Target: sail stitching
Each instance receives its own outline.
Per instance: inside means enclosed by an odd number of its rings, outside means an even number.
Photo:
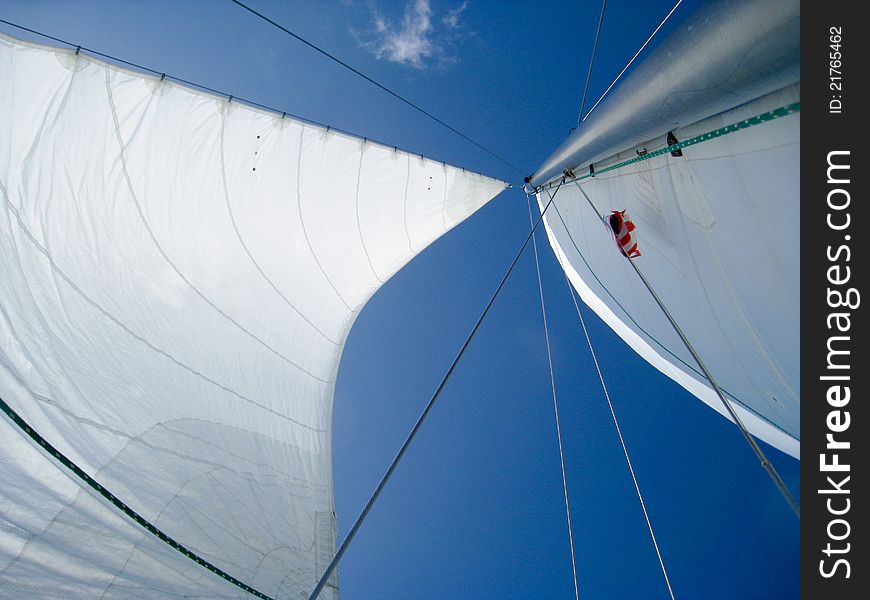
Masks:
[[[671,599],[674,600],[674,593],[651,522],[637,479],[615,411],[587,328],[573,289],[568,278],[565,273],[566,283],[578,316],[600,381],[628,467],[651,537]]]
[[[304,128],[300,128],[300,140],[299,151],[297,161],[296,188],[297,206],[302,232],[310,252],[315,262],[326,280],[340,301],[352,314],[356,312],[345,300],[327,273],[320,261],[314,249],[308,234],[303,215],[302,208],[301,180],[302,172],[302,163],[304,139]]]
[[[156,249],[169,266],[188,287],[208,305],[237,328],[278,358],[314,379],[326,385],[332,382],[313,373],[304,367],[283,354],[233,318],[219,307],[211,300],[182,273],[180,269],[169,256],[158,240],[145,216],[132,182],[132,177],[127,169],[126,145],[122,137],[120,123],[111,86],[111,72],[107,67],[106,71],[106,80],[107,100],[112,113],[115,136],[119,147],[118,157],[130,197],[144,228]]]
[[[576,600],[580,598],[575,554],[573,529],[571,519],[570,505],[560,420],[555,381],[548,323],[537,245],[534,234],[532,238],[543,325],[546,343],[549,373],[553,404],[564,496],[569,542],[575,596]],[[530,228],[533,224],[530,195],[526,193]]]
[[[25,434],[86,485],[111,503],[131,520],[184,556],[248,593],[264,600],[273,600],[272,598],[234,577],[200,556],[162,531],[117,497],[90,476],[71,460],[51,444],[36,431],[13,409],[0,397],[0,410]]]
[[[56,263],[45,247],[39,243],[25,224],[18,210],[9,199],[5,186],[0,181],[0,189],[8,209],[15,217],[19,227],[27,238],[46,259],[53,272],[63,279],[81,298],[113,323],[153,351],[169,360],[181,368],[241,400],[308,430],[320,433],[326,430],[309,425],[277,411],[222,384],[181,361],[168,352],[158,347],[145,338],[136,333],[85,293]]]
[[[445,211],[447,203],[448,193],[448,178],[446,165],[442,165],[442,167],[444,178],[444,185],[442,202],[441,213],[442,223],[445,231],[448,229]]]
[[[327,341],[336,346],[341,344],[325,333],[293,304],[266,273],[252,254],[239,229],[232,209],[227,179],[225,152],[226,113],[225,109],[222,113],[220,137],[220,149],[221,175],[225,201],[230,221],[237,238],[245,253],[252,264],[266,282],[290,308]]]
[[[376,271],[367,248],[362,230],[360,219],[360,187],[366,146],[364,141],[360,146],[359,150],[360,154],[356,180],[355,193],[355,210],[356,222],[358,233],[365,257],[372,273],[379,284],[383,284],[384,282]]]
[[[39,402],[48,406],[80,424],[126,440],[124,447],[134,443],[143,445],[151,450],[200,464],[214,466],[222,466],[221,464],[204,458],[198,457],[148,442],[143,439],[143,434],[133,435],[79,415],[50,398],[30,390],[29,395]],[[290,475],[279,470],[273,465],[262,463],[232,452],[213,443],[209,440],[169,427],[169,425],[182,419],[159,422],[155,427],[161,427],[178,435],[186,437],[225,453],[235,458],[273,472],[272,477],[282,480],[285,485],[299,485]],[[1,365],[7,374],[23,387],[27,384],[19,374],[10,369],[9,365]],[[274,438],[264,436],[269,442],[284,443]],[[197,419],[208,424],[213,422],[203,419]],[[12,328],[13,337],[16,333]],[[32,359],[28,353],[28,360]]]
[[[407,203],[410,184],[411,166],[411,157],[409,153],[406,157],[407,163],[406,179],[403,196],[403,224],[405,233],[407,237],[409,250],[412,254],[415,252],[408,227],[407,212]]]

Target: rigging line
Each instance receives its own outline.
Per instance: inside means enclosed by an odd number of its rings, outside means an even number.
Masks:
[[[171,537],[151,523],[86,473],[75,463],[44,438],[35,430],[12,408],[0,397],[0,410],[27,436],[74,475],[82,482],[111,503],[120,511],[137,524],[181,554],[242,590],[263,600],[273,600],[272,598],[229,574]]]
[[[310,595],[308,600],[315,600],[323,588],[379,496],[396,469],[411,443],[417,434],[462,358],[522,255],[558,192],[557,188],[529,233],[489,300],[438,386],[367,502],[358,516]]]
[[[649,37],[608,87],[605,91],[592,107],[586,115],[582,117],[581,122],[585,120],[604,98],[629,67],[645,48],[682,2],[684,0],[678,0],[675,5]]]
[[[426,110],[366,75],[357,69],[290,30],[238,0],[229,0],[232,2],[282,31],[312,49],[347,69],[405,104],[421,113],[485,152],[524,175],[527,174],[521,168],[492,151]]]
[[[800,519],[800,510],[799,506],[777,471],[747,429],[731,404],[727,399],[716,381],[686,336],[664,304],[633,260],[627,259],[631,266],[659,307],[701,370],[728,413],[759,460],[761,465],[768,473],[770,477],[796,516]],[[604,218],[600,215],[589,197],[575,179],[574,183],[581,192],[594,212],[606,227],[609,227]]]
[[[607,0],[603,0],[593,46],[582,97],[581,104],[578,116],[578,124],[582,122],[583,110],[585,106],[589,84],[598,45]]]
[[[389,149],[398,150],[407,154],[426,158],[418,152],[369,138],[322,123],[248,99],[234,95],[179,77],[175,76],[80,45],[44,33],[0,18],[1,23],[59,43],[75,49],[79,52],[94,55],[159,77],[163,80],[169,80],[225,98],[231,98],[233,102],[243,103],[269,112],[282,117],[289,117],[304,124],[308,124],[331,131],[345,134],[354,138],[365,139],[370,143],[374,143]],[[465,171],[488,177],[490,176],[459,166],[433,159],[428,159]],[[517,166],[511,166],[519,171]],[[513,187],[512,183],[507,187]]]
[[[603,390],[624,454],[649,531],[671,599],[675,600],[674,594],[669,577],[663,559],[637,479],[617,417],[595,352],[583,317],[573,289],[566,273],[565,279],[581,324]]]
[[[543,323],[547,349],[547,355],[554,411],[562,478],[569,540],[575,599],[579,600],[579,590],[575,554],[573,530],[572,526],[565,463],[555,382],[547,315],[545,304],[536,238],[532,238]],[[530,227],[533,225],[530,195],[526,192]]]

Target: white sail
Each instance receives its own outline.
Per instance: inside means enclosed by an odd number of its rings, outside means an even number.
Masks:
[[[147,522],[218,569],[273,598],[305,598],[333,555],[336,533],[331,475],[331,409],[337,369],[348,331],[369,297],[406,262],[505,188],[504,183],[414,155],[109,65],[75,52],[39,46],[1,36],[0,49],[0,397],[22,422],[0,417],[4,449],[0,467],[0,596],[70,598],[237,597],[245,593],[133,520],[33,441],[23,422]],[[338,597],[335,578],[320,597]]]
[[[563,169],[568,168],[581,180],[564,182],[544,219],[549,239],[567,275],[586,303],[644,358],[722,414],[727,412],[706,378],[649,292],[620,253],[601,217],[624,208],[637,227],[633,235],[643,256],[633,259],[691,342],[751,433],[793,456],[799,457],[800,406],[799,253],[799,8],[797,2],[767,3],[754,0],[738,0],[708,5],[658,48],[578,129],[537,172],[531,183],[543,187],[538,199],[542,209],[558,185]],[[669,131],[678,141],[699,140],[676,157],[667,152],[644,160],[644,155],[666,146]]]

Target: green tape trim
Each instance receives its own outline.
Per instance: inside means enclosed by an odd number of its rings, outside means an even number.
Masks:
[[[676,144],[664,147],[654,151],[595,171],[595,175],[599,175],[611,171],[658,156],[707,141],[766,122],[795,113],[800,112],[800,101],[749,118],[699,135]],[[594,176],[588,173],[572,179],[564,178],[564,181],[580,181]],[[545,190],[552,189],[558,183],[552,182],[538,189]]]
[[[274,600],[274,599],[239,580],[200,556],[162,531],[139,514],[86,473],[72,461],[46,440],[37,432],[13,409],[0,397],[0,408],[15,425],[61,464],[88,486],[97,492],[138,525],[186,557],[244,591],[263,600]]]

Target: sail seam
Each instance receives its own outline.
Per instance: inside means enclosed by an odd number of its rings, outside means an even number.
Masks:
[[[227,179],[225,155],[225,141],[226,115],[225,110],[222,116],[220,139],[220,154],[222,183],[227,210],[231,224],[238,240],[245,253],[255,268],[267,283],[287,305],[311,327],[325,339],[334,345],[338,347],[341,343],[333,339],[324,332],[316,325],[292,303],[265,272],[253,255],[243,238],[239,229],[232,210]]]
[[[73,289],[81,298],[105,317],[151,350],[166,358],[179,367],[243,401],[259,408],[267,412],[301,427],[320,434],[326,430],[311,426],[279,412],[244,395],[220,383],[181,361],[168,352],[156,346],[148,340],[136,333],[85,293],[56,263],[45,247],[39,243],[24,223],[19,212],[9,199],[5,186],[0,181],[0,189],[8,209],[15,217],[19,227],[27,238],[46,259],[51,269]]]
[[[415,252],[408,227],[407,212],[407,202],[410,183],[411,165],[411,156],[406,154],[407,164],[406,180],[405,184],[403,198],[403,222],[404,230],[408,240],[409,251],[413,254]]]
[[[442,202],[441,213],[442,223],[445,231],[448,229],[445,211],[447,202],[448,192],[448,178],[446,165],[443,165],[442,167],[444,178],[444,186]]]
[[[356,312],[345,300],[334,284],[321,263],[314,249],[307,231],[303,215],[302,208],[301,180],[302,172],[302,162],[305,130],[301,127],[300,132],[300,140],[297,164],[296,187],[297,206],[302,232],[312,257],[329,285],[340,301],[352,314]]]
[[[364,141],[360,146],[360,155],[356,181],[355,194],[355,212],[357,229],[365,257],[372,273],[379,284],[383,284],[384,282],[377,273],[373,264],[367,248],[362,230],[360,218],[360,188],[364,157],[366,147]]]
[[[135,207],[141,222],[156,249],[168,265],[189,288],[207,304],[229,322],[278,358],[314,379],[328,385],[330,381],[315,374],[286,356],[249,330],[221,309],[185,276],[169,256],[158,240],[145,216],[134,187],[131,176],[127,167],[127,161],[125,153],[126,145],[122,138],[119,118],[117,112],[111,87],[110,71],[106,68],[106,82],[107,98],[112,114],[115,135],[119,148],[119,160],[130,198]]]
[[[242,590],[264,600],[273,600],[272,598],[239,580],[200,556],[162,531],[121,500],[100,484],[38,433],[13,409],[0,396],[0,410],[27,436],[86,485],[112,504],[134,522],[181,554]]]

